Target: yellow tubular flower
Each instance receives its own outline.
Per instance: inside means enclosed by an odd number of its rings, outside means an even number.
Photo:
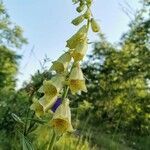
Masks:
[[[73,94],[77,93],[81,91],[87,92],[87,89],[85,83],[85,79],[84,79],[82,71],[79,64],[77,65],[73,68],[69,77],[69,86],[72,93]]]
[[[43,85],[38,91],[45,94],[45,96],[50,98],[51,99],[57,96],[60,91],[62,88],[65,81],[65,77],[62,75],[57,75],[53,77],[52,78],[52,79],[47,81],[46,79],[43,83]]]
[[[39,102],[42,107],[44,112],[46,111],[53,106],[57,99],[57,96],[53,98],[52,98],[48,96],[43,96],[43,97],[39,99]]]
[[[87,36],[87,26],[85,25],[81,27],[76,34],[75,34],[68,40],[67,41],[67,45],[65,45],[71,49],[74,49],[79,42],[84,41]]]
[[[78,44],[74,50],[72,54],[72,58],[73,57],[75,61],[81,61],[86,54],[88,48],[87,39],[86,40]]]
[[[71,61],[71,57],[69,52],[64,53],[62,56],[59,57],[57,61],[54,61],[52,66],[51,69],[55,70],[57,73],[61,73],[65,71],[68,66],[69,62]]]
[[[42,106],[36,98],[34,98],[33,101],[33,103],[30,107],[31,110],[35,111],[35,115],[38,117],[42,117],[40,116],[44,115],[44,111]]]
[[[55,112],[51,122],[52,125],[56,130],[57,131],[62,134],[63,133],[68,132],[66,131],[71,132],[73,131],[73,128],[71,122],[71,113],[69,105],[69,100],[67,99],[65,99],[63,103],[56,109],[56,112]]]
[[[57,99],[57,97],[59,93],[62,88],[65,81],[65,77],[62,75],[57,75],[53,77],[52,78],[52,79],[48,81],[45,80],[43,83],[43,85],[38,91],[42,93],[44,93],[44,95],[39,101],[40,103],[43,107],[44,111],[45,111],[53,105]]]

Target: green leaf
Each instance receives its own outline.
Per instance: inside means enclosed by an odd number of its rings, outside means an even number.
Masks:
[[[19,116],[15,115],[17,114],[12,113],[11,115],[14,120],[19,123],[24,124],[24,123]]]
[[[30,120],[40,124],[42,124],[46,123],[46,121],[39,119],[28,118],[27,120]]]
[[[23,150],[34,150],[34,148],[32,144],[28,138],[26,137],[21,133],[20,132],[22,144]]]

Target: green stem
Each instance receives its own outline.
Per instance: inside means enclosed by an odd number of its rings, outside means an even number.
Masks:
[[[65,89],[64,93],[62,97],[62,101],[66,98],[69,90],[69,86],[66,86]]]
[[[53,132],[53,135],[49,144],[47,150],[53,150],[53,149],[55,142],[56,138],[56,134],[54,130]]]
[[[76,146],[77,147],[82,139],[82,135],[84,132],[85,128],[87,125],[91,117],[91,113],[89,111],[89,116],[87,118],[84,123],[79,137],[77,141]]]
[[[88,19],[87,24],[87,29],[89,30],[90,23],[90,19]]]
[[[62,97],[62,101],[64,101],[65,97],[66,98],[69,91],[69,86],[68,85],[64,87],[64,92]],[[67,76],[68,78],[75,64],[75,62],[74,62],[71,67],[70,71]]]
[[[24,130],[24,136],[26,136],[27,129],[28,123],[28,117],[29,113],[29,109],[28,107],[27,111],[26,115],[27,113],[26,118]]]

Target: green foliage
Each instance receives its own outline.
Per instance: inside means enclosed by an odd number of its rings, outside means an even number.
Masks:
[[[0,98],[0,108],[1,106],[0,113],[0,131],[1,129],[0,136],[1,145],[0,143],[0,149],[3,149],[3,145],[4,146],[6,150],[9,149],[15,145],[16,140],[18,140],[18,138],[16,135],[17,130],[19,129],[18,127],[22,128],[23,126],[23,124],[20,126],[17,125],[21,123],[16,122],[12,116],[12,113],[17,114],[17,116],[21,117],[25,116],[28,105],[28,98],[27,93],[22,91],[23,92],[17,93],[13,90],[9,90],[6,88],[2,90],[1,89]],[[13,138],[14,140],[12,141],[11,139]]]
[[[76,150],[80,149],[85,150],[90,150],[90,146],[87,140],[85,139],[81,139],[79,143],[76,142],[78,142],[78,138],[77,138],[74,136],[64,135],[56,144],[54,148],[54,150]]]
[[[99,147],[100,147],[105,150],[132,150],[132,148],[131,148],[124,143],[124,145],[121,140],[120,138],[120,142],[118,139],[112,139],[112,137],[110,135],[106,134],[99,134],[94,138],[96,139],[94,139],[97,144],[98,142]]]
[[[27,42],[27,41],[23,36],[22,34],[23,30],[18,26],[11,22],[10,19],[9,15],[8,15],[4,5],[2,1],[0,3],[0,45],[7,45],[19,48],[23,45],[22,44],[28,43]]]
[[[10,18],[8,14],[2,1],[0,3],[0,55],[1,53],[0,58],[0,88],[7,87],[14,88],[15,84],[15,78],[18,68],[18,66],[17,62],[20,57],[11,49],[10,48],[10,47],[17,48],[21,48],[22,45],[27,43],[27,40],[23,37],[22,32],[23,32],[21,28],[10,21]]]
[[[105,126],[106,131],[117,132],[121,131],[130,134],[138,134],[149,135],[150,127],[150,117],[149,104],[150,94],[149,92],[150,88],[149,84],[150,76],[150,69],[149,60],[150,56],[149,41],[150,20],[144,17],[148,9],[144,7],[137,15],[130,25],[130,30],[123,36],[119,45],[113,45],[107,41],[103,34],[100,34],[100,42],[95,43],[94,46],[93,54],[89,56],[89,60],[85,63],[83,65],[87,80],[88,85],[88,93],[81,95],[81,98],[78,96],[73,104],[74,105],[83,100],[86,100],[94,104],[94,108],[92,112],[93,118],[91,122],[91,126]],[[80,119],[84,117],[82,116]]]
[[[0,72],[0,89],[5,88],[3,87],[7,87],[8,89],[8,87],[13,88],[15,87],[15,79],[16,81],[15,77],[18,70],[17,64],[17,60],[21,57],[17,55],[16,56],[15,52],[11,51],[11,50],[4,46],[0,46],[0,69],[1,67]]]
[[[31,142],[22,134],[20,132],[21,136],[22,137],[20,137],[22,141],[23,149],[24,150],[34,150],[34,149]]]
[[[28,98],[27,93],[23,91],[19,93],[18,94],[15,90],[16,82],[16,76],[18,69],[18,58],[22,58],[15,53],[12,49],[20,48],[23,44],[27,43],[26,39],[23,37],[21,28],[10,21],[9,15],[7,13],[3,3],[2,4],[2,0],[0,3],[0,132],[0,149],[8,150],[14,147],[12,146],[15,145],[15,141],[17,140],[15,134],[16,136],[15,130],[17,125],[15,120],[12,118],[11,114],[14,113],[18,115],[19,116],[23,116],[25,113],[28,106],[27,100]],[[13,141],[10,139],[14,138],[14,140]],[[16,146],[17,150],[18,146]]]
[[[65,134],[61,136],[57,136],[56,139],[56,144],[54,146],[54,150],[74,150],[78,149],[89,150],[91,146],[89,140],[79,136],[80,135],[65,133],[67,134]],[[48,149],[50,144],[53,133],[53,129],[50,126],[50,122],[47,122],[49,123],[38,125],[38,126],[29,136],[29,138],[33,140],[33,147],[38,150],[44,149]],[[81,138],[80,139],[80,140],[77,139]],[[94,147],[93,150],[95,150]]]
[[[128,145],[134,149],[141,150],[149,150],[150,144],[150,136],[145,136],[147,137],[143,136],[145,137],[141,136],[134,136],[130,137],[127,141],[126,139]]]

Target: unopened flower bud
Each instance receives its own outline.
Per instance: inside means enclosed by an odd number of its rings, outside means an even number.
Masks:
[[[85,13],[84,16],[85,19],[90,19],[91,15],[91,12],[89,8]]]
[[[73,20],[72,19],[72,24],[76,26],[83,22],[84,18],[84,16],[82,15],[80,16],[79,16]]]
[[[95,20],[94,18],[91,19],[91,23],[92,31],[95,32],[99,32],[100,30],[100,28],[98,24]]]
[[[86,0],[87,5],[90,7],[92,3],[92,0]]]
[[[85,6],[84,4],[81,5],[76,8],[76,11],[80,13],[81,12],[84,10]]]

